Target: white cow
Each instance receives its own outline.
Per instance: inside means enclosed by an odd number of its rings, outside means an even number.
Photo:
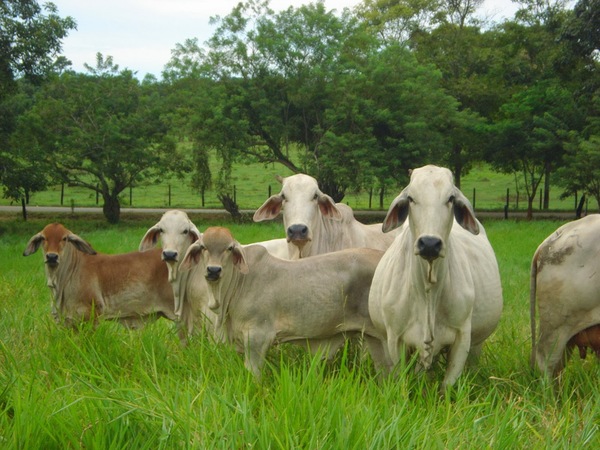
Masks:
[[[180,210],[170,210],[165,212],[159,221],[146,232],[140,243],[139,251],[146,251],[156,246],[160,239],[162,247],[162,259],[167,265],[169,272],[169,278],[173,291],[175,302],[175,312],[188,333],[192,333],[197,318],[203,318],[203,325],[214,332],[215,313],[208,308],[208,289],[204,276],[197,276],[188,270],[183,272],[178,270],[180,263],[189,247],[201,237],[201,233],[185,212]],[[265,247],[271,253],[281,258],[287,258],[288,253],[287,242],[284,238],[256,243]]]
[[[530,306],[532,341],[531,365],[536,364],[541,371],[550,375],[556,374],[562,369],[568,355],[567,342],[580,347],[587,341],[580,336],[587,333],[591,337],[597,333],[595,325],[600,324],[600,215],[591,215],[561,226],[541,243],[534,254],[531,265]],[[539,337],[536,343],[536,296],[539,319]],[[590,346],[596,350],[597,339],[592,341]]]
[[[211,325],[216,319],[214,314],[208,307],[208,287],[203,277],[199,276],[194,277],[189,271],[179,271],[179,265],[189,247],[201,237],[201,233],[185,212],[180,210],[170,210],[165,212],[159,221],[147,230],[139,245],[139,250],[143,252],[155,247],[160,239],[162,248],[161,256],[168,269],[168,278],[172,288],[174,297],[174,311],[180,322],[188,334],[192,333],[195,327],[207,327],[210,331],[215,328]]]
[[[210,308],[218,315],[218,325],[229,342],[235,345],[238,351],[245,353],[245,365],[259,379],[268,349],[274,344],[285,342],[307,345],[313,348],[331,345],[335,351],[345,336],[364,335],[376,365],[384,365],[385,359],[382,337],[373,327],[368,312],[368,293],[373,274],[383,252],[372,249],[353,249],[292,261],[276,258],[259,245],[241,246],[226,228],[212,227],[206,230],[201,239],[190,247],[182,264],[182,269],[197,265],[202,268],[212,294]]]
[[[434,166],[426,166],[412,171],[409,184],[392,203],[383,224],[383,230],[388,231],[400,226],[408,217],[408,226],[403,228],[383,257],[374,276],[369,299],[369,309],[374,325],[387,336],[387,347],[393,364],[399,363],[403,350],[416,351],[418,355],[418,369],[430,368],[434,357],[442,350],[450,349],[442,390],[455,382],[460,375],[469,354],[479,354],[484,340],[495,330],[500,318],[502,307],[502,293],[499,272],[495,255],[482,226],[475,217],[470,203],[454,184],[452,173],[447,169]]]
[[[283,222],[289,246],[289,253],[290,259],[294,259],[346,249],[363,247],[386,250],[392,242],[396,233],[384,234],[381,230],[381,224],[365,225],[355,219],[351,208],[345,204],[335,203],[331,197],[320,191],[317,181],[311,176],[303,174],[297,174],[284,178],[277,176],[278,181],[282,183],[281,193],[272,196],[254,213],[253,220],[257,222],[275,219],[283,208]]]

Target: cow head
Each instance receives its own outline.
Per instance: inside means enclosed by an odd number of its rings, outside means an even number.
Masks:
[[[303,174],[298,174],[285,178],[277,177],[283,186],[280,193],[272,196],[256,211],[253,218],[255,222],[274,219],[283,209],[283,222],[288,242],[297,247],[301,254],[306,252],[313,239],[313,230],[317,229],[320,220],[326,219],[341,220],[342,216],[331,197],[323,193],[318,187],[318,183],[313,177]]]
[[[161,240],[162,248],[162,258],[167,265],[169,272],[169,281],[172,282],[177,279],[177,270],[180,260],[185,254],[190,245],[197,241],[200,237],[201,233],[191,221],[185,212],[178,210],[169,210],[163,214],[159,222],[149,229],[141,240],[139,248],[140,251],[145,251],[156,246],[159,239]]]
[[[71,246],[84,253],[92,255],[97,253],[92,246],[80,237],[67,229],[61,223],[53,223],[46,226],[43,230],[31,237],[23,253],[24,256],[28,256],[37,251],[41,245],[46,267],[49,271],[57,269],[68,246]]]
[[[210,287],[214,289],[217,284],[219,290],[221,281],[225,278],[231,277],[234,269],[246,275],[249,271],[243,248],[239,242],[235,240],[231,233],[227,228],[219,227],[209,227],[203,234],[199,240],[190,246],[184,258],[181,266],[182,270],[189,270],[193,265],[200,264],[205,268],[205,277],[208,282]],[[219,307],[219,295],[212,295],[208,307],[214,310]]]
[[[400,226],[408,217],[410,230],[415,239],[414,246],[415,254],[430,262],[445,255],[447,242],[454,219],[461,226],[473,234],[479,234],[479,227],[472,208],[468,200],[454,184],[452,174],[448,169],[429,165],[412,171],[408,186],[393,200],[383,223],[383,231],[387,232]]]

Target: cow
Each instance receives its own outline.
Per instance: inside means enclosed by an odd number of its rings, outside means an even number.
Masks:
[[[429,165],[411,171],[409,183],[391,203],[382,226],[384,232],[396,229],[408,219],[408,225],[402,229],[382,258],[374,276],[369,298],[369,310],[375,327],[386,336],[389,355],[393,364],[397,364],[405,356],[416,353],[418,370],[429,369],[439,352],[449,350],[445,375],[440,388],[443,392],[456,381],[462,372],[469,354],[476,356],[480,353],[484,342],[496,328],[500,318],[503,303],[500,277],[496,257],[483,227],[476,218],[468,200],[454,184],[452,172],[445,168]]]
[[[189,271],[180,271],[179,266],[189,246],[198,240],[202,234],[184,211],[178,210],[168,210],[162,216],[158,222],[147,230],[140,243],[139,250],[143,252],[153,248],[161,241],[162,250],[161,257],[168,267],[169,279],[173,290],[175,302],[175,312],[188,333],[192,333],[195,327],[202,326],[214,333],[215,313],[208,308],[208,289],[204,276],[196,276]],[[258,242],[272,253],[281,258],[286,258],[288,253],[286,239],[276,239],[269,241]],[[200,317],[201,323],[197,322]]]
[[[363,247],[386,250],[392,242],[395,232],[388,235],[381,232],[381,224],[365,225],[354,218],[352,208],[344,204],[334,202],[332,198],[321,191],[316,180],[311,176],[304,174],[296,174],[285,178],[278,176],[277,179],[282,185],[280,193],[270,196],[254,214],[253,220],[257,222],[274,219],[283,209],[283,222],[289,249],[289,259],[296,259],[351,248]]]
[[[163,214],[158,222],[148,229],[140,242],[139,251],[145,252],[155,248],[160,239],[162,247],[160,251],[161,257],[168,270],[168,280],[172,288],[174,299],[174,311],[180,325],[188,335],[192,334],[195,328],[200,329],[206,328],[210,334],[214,329],[213,324],[216,318],[213,312],[208,309],[208,288],[204,278],[191,276],[189,271],[183,272],[179,270],[180,263],[189,247],[201,237],[201,233],[185,212],[180,210],[168,210]]]
[[[270,254],[260,245],[241,246],[226,227],[209,227],[199,240],[190,246],[182,264],[182,269],[197,265],[201,267],[212,294],[209,306],[218,316],[218,325],[229,343],[233,344],[239,352],[245,354],[245,365],[259,380],[268,349],[274,344],[288,342],[331,351],[337,349],[347,336],[363,335],[368,346],[376,366],[386,364],[382,338],[372,325],[368,311],[368,294],[372,276],[383,252],[372,249],[353,249],[297,260],[282,260]]]
[[[532,367],[537,366],[542,373],[552,376],[558,374],[564,366],[568,355],[569,340],[577,347],[588,336],[578,335],[582,332],[593,339],[592,346],[597,353],[599,332],[596,326],[600,324],[600,264],[598,260],[600,253],[600,215],[594,214],[568,223],[560,227],[543,241],[536,250],[532,259],[530,281],[530,311],[532,346],[531,363]],[[539,319],[539,335],[536,341],[536,300]]]
[[[52,314],[56,321],[68,326],[76,326],[83,321],[114,320],[129,328],[140,328],[147,322],[162,317],[175,321],[176,317],[173,306],[173,293],[167,278],[167,270],[161,259],[159,250],[146,253],[136,252],[110,255],[97,253],[89,243],[59,223],[52,223],[44,227],[42,231],[32,236],[26,246],[23,255],[28,256],[42,248],[47,284],[53,294]]]

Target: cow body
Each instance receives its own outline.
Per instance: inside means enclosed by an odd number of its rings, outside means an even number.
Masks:
[[[451,171],[434,166],[425,166],[412,172],[409,184],[392,203],[383,224],[384,230],[397,228],[408,218],[408,226],[403,228],[383,257],[374,276],[369,299],[369,308],[374,325],[386,336],[389,355],[394,364],[399,362],[404,351],[418,353],[418,368],[427,369],[440,351],[450,349],[442,390],[454,383],[460,375],[469,354],[479,354],[484,341],[494,330],[498,324],[502,308],[502,294],[499,272],[495,255],[482,226],[475,218],[469,202],[454,185]]]
[[[530,305],[532,336],[532,365],[536,364],[541,371],[550,375],[558,373],[562,368],[566,359],[567,344],[571,339],[576,346],[579,340],[583,341],[587,337],[576,335],[589,329],[590,338],[598,344],[598,331],[594,326],[600,324],[600,266],[598,258],[600,254],[600,215],[590,215],[562,226],[541,243],[534,254],[531,266]],[[539,318],[539,336],[536,342],[536,298]],[[591,345],[597,352],[598,347]]]
[[[60,224],[56,223],[48,225],[30,239],[24,252],[25,256],[33,254],[41,245],[44,259],[47,284],[53,295],[52,312],[56,320],[67,325],[76,325],[83,321],[95,320],[99,318],[118,321],[128,327],[138,328],[146,322],[162,316],[171,320],[175,320],[172,291],[167,278],[167,270],[160,257],[160,250],[145,253],[135,252],[115,255],[97,254],[90,244]]]
[[[190,247],[184,263],[188,267],[198,263],[208,281],[212,294],[211,308],[217,313],[219,326],[223,329],[226,339],[245,355],[245,366],[259,378],[268,349],[275,344],[289,341],[314,348],[331,345],[335,350],[346,336],[363,333],[376,365],[381,365],[385,356],[380,336],[372,325],[368,311],[368,294],[373,272],[383,253],[372,249],[354,249],[293,261],[283,260],[270,255],[261,245],[240,246],[227,229],[214,227],[206,230],[201,240]]]
[[[381,231],[381,224],[365,225],[355,219],[351,208],[344,204],[334,202],[332,198],[320,191],[317,181],[313,177],[303,174],[297,174],[292,176],[278,179],[283,185],[280,193],[272,196],[256,211],[253,218],[256,222],[274,219],[283,209],[283,222],[288,243],[290,260],[351,248],[359,248],[363,247],[386,250],[393,240],[395,233],[385,234]]]

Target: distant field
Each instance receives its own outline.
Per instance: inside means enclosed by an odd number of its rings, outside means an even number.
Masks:
[[[509,192],[509,210],[525,210],[527,206],[526,195],[522,186],[518,200],[514,176],[494,172],[485,165],[478,165],[462,179],[461,190],[474,204],[476,210],[502,211],[506,202],[507,188]],[[191,188],[189,177],[181,180],[175,178],[163,180],[160,184],[138,186],[123,192],[121,199],[123,207],[158,208],[203,208],[200,195]],[[286,176],[292,174],[290,170],[280,165],[266,165],[258,164],[238,165],[234,168],[232,177],[237,202],[241,209],[257,209],[268,196],[270,187],[272,194],[279,192],[280,185],[275,179],[276,175]],[[91,207],[103,204],[101,198],[97,204],[96,194],[83,188],[64,186],[63,206]],[[378,193],[375,188],[369,209],[369,192],[348,193],[343,201],[356,210],[380,209]],[[30,201],[30,206],[61,206],[61,186],[57,185],[46,191],[34,194]],[[560,201],[561,188],[553,187],[551,191],[550,210],[574,210],[576,206],[574,197]],[[204,208],[222,208],[215,190],[210,190],[205,195]],[[383,209],[387,209],[390,203],[401,190],[402,186],[389,186],[385,196]],[[0,205],[11,205],[10,200],[0,198]],[[539,196],[535,199],[534,210],[540,209]],[[595,202],[591,201],[588,208],[595,210]],[[217,171],[215,166],[213,173]]]

